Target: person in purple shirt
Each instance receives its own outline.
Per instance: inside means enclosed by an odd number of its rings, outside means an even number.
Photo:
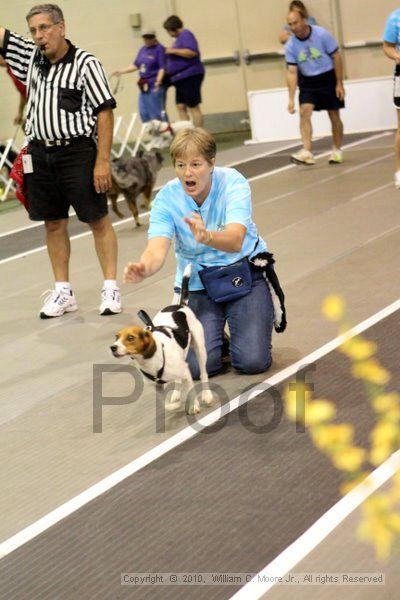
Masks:
[[[139,71],[139,76],[138,85],[140,89],[139,100],[139,109],[140,117],[143,123],[147,122],[154,119],[162,120],[163,113],[165,106],[165,88],[162,83],[165,73],[165,49],[163,45],[159,43],[154,30],[148,30],[141,34],[145,45],[141,47],[133,63],[124,68],[114,71],[112,75],[120,76],[132,72]]]
[[[163,26],[169,34],[175,40],[172,46],[165,49],[166,57],[166,72],[170,79],[176,90],[176,104],[179,116],[181,120],[189,120],[189,111],[195,127],[203,127],[203,116],[200,108],[201,100],[201,87],[204,77],[204,67],[201,61],[199,48],[195,36],[188,30],[183,28],[183,23],[179,17],[172,15],[165,20]]]

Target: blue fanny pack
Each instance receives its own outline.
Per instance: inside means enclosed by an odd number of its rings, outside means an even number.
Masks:
[[[242,259],[229,265],[206,267],[199,271],[199,276],[203,285],[211,299],[217,303],[235,300],[250,293],[252,286],[252,275],[248,259],[249,258],[245,257]]]

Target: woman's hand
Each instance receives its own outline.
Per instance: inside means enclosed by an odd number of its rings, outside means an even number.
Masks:
[[[138,262],[137,263],[129,262],[126,266],[124,270],[124,274],[123,279],[124,283],[139,283],[145,279],[146,275],[145,270],[145,264]]]
[[[212,238],[212,233],[206,229],[203,221],[201,217],[198,213],[194,212],[192,214],[192,218],[184,217],[184,221],[188,224],[193,235],[197,242],[207,245],[211,242]]]

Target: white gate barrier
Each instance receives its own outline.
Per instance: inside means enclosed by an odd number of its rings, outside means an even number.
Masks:
[[[113,143],[119,143],[120,145],[118,151],[113,150],[112,148],[111,152],[114,157],[117,158],[121,157],[126,148],[132,156],[137,152],[135,150],[136,146],[131,146],[129,142],[137,117],[137,113],[132,113],[128,121],[126,122],[123,116],[117,116],[115,120],[113,134]]]
[[[12,162],[9,157],[10,151],[12,150],[17,152],[14,146],[14,138],[9,138],[11,139],[6,140],[3,151],[0,150],[0,201],[2,202],[6,200],[9,193],[11,189],[15,191],[15,186],[13,180],[8,177],[8,174],[12,167]]]
[[[346,94],[345,100],[346,106],[341,112],[345,133],[355,133],[397,128],[397,120],[396,113],[393,103],[393,77],[382,77],[356,80],[349,80],[344,82]],[[296,112],[293,116],[287,112],[288,98],[288,91],[286,87],[248,92],[249,109],[252,138],[248,143],[257,143],[284,140],[299,139],[298,92],[296,96]],[[312,113],[313,137],[329,135],[331,131],[330,121],[326,111]]]

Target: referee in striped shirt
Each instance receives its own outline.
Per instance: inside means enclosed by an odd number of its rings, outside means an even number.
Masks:
[[[113,109],[116,105],[100,63],[94,56],[72,44],[65,37],[65,24],[62,10],[54,4],[43,4],[32,7],[26,18],[32,39],[27,39],[0,26],[0,44],[5,58],[16,78],[27,86],[28,102],[25,132],[29,143],[24,163],[28,195],[30,219],[45,222],[47,247],[55,279],[55,290],[48,295],[40,312],[41,319],[55,317],[77,310],[77,303],[69,282],[70,242],[68,232],[68,212],[71,205],[80,220],[88,224],[94,234],[95,246],[104,277],[104,282],[101,294],[100,315],[121,313],[121,297],[116,282],[117,256],[117,239],[108,214],[106,192],[111,186],[110,155],[113,133]]]

